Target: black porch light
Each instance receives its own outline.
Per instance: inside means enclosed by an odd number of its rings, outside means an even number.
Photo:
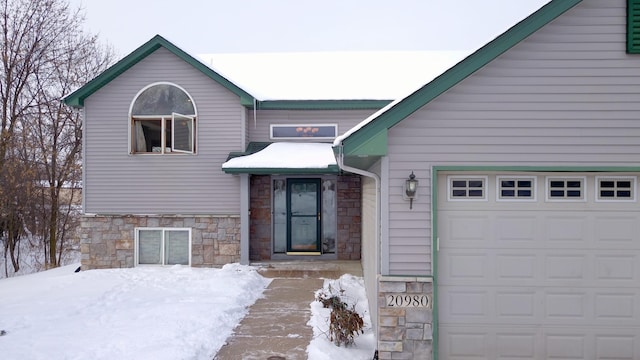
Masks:
[[[412,171],[408,178],[405,182],[405,193],[406,197],[410,200],[410,209],[412,209],[412,203],[416,195],[418,183],[418,180],[416,180],[413,171]]]

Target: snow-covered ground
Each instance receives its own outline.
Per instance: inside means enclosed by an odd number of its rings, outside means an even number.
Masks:
[[[71,360],[80,359],[212,359],[254,302],[259,298],[270,281],[259,275],[255,268],[231,263],[220,269],[205,269],[180,266],[166,267],[145,267],[74,272],[78,264],[43,272],[0,280],[0,331],[6,332],[0,339],[0,358],[4,360],[23,359]],[[315,336],[308,348],[309,359],[371,359],[375,345],[370,329],[356,340],[356,347],[338,348],[327,340],[325,325],[328,328],[328,309],[323,309],[319,302],[310,303],[313,315],[309,325],[314,327]],[[358,309],[367,309],[361,277],[343,276],[339,281],[340,285],[357,305]],[[364,322],[369,325],[368,314]]]

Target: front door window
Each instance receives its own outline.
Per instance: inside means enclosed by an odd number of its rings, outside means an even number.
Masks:
[[[287,203],[289,210],[287,214],[288,226],[287,253],[320,253],[320,248],[321,210],[320,203],[320,179],[289,179],[287,186],[288,190]]]

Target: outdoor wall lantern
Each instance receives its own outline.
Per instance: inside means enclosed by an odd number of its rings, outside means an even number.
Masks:
[[[405,193],[406,199],[409,199],[410,203],[410,209],[412,209],[412,205],[413,201],[416,197],[418,182],[415,178],[413,171],[412,172],[409,176],[409,177],[405,182]]]

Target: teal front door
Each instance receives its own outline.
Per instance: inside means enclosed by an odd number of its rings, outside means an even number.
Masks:
[[[321,179],[307,179],[297,178],[287,180],[287,254],[296,255],[319,255],[321,251],[321,203],[320,201]]]

